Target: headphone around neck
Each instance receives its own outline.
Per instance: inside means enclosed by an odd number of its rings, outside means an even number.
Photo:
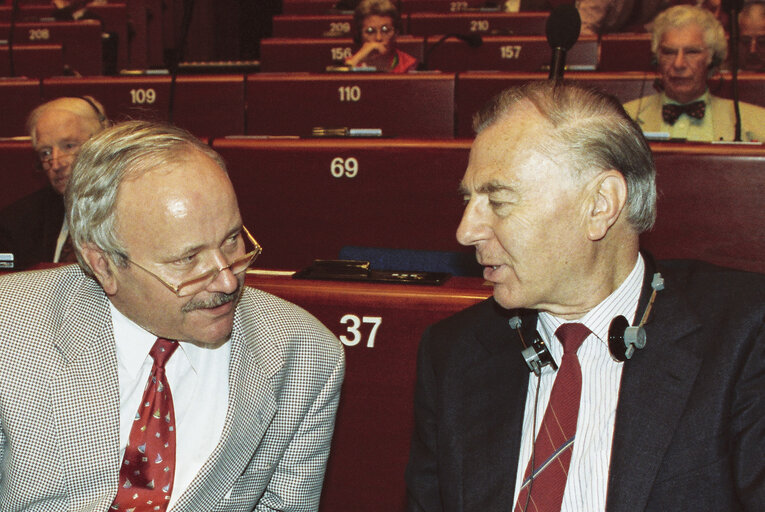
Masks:
[[[626,318],[621,315],[614,318],[609,325],[608,338],[608,346],[611,357],[616,361],[623,362],[632,357],[637,349],[641,349],[645,347],[647,340],[644,325],[648,320],[658,291],[664,290],[664,280],[659,272],[653,274],[651,285],[652,292],[648,303],[638,324],[630,327]],[[540,377],[542,368],[549,365],[556,372],[558,367],[541,335],[536,331],[530,343],[526,342],[521,329],[523,323],[520,316],[516,315],[509,318],[508,323],[511,329],[516,329],[523,346],[521,353],[530,371]]]

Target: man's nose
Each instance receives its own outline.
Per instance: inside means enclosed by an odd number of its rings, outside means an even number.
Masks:
[[[676,55],[673,61],[673,66],[679,68],[685,67],[686,63],[686,58],[685,53],[681,50],[679,50]]]
[[[230,270],[230,264],[223,254],[218,250],[215,255],[213,263],[219,271],[219,273],[209,286],[214,289],[210,291],[218,291],[226,293],[232,293],[238,288],[238,277]]]
[[[457,241],[462,245],[467,246],[474,245],[487,238],[489,230],[488,226],[484,219],[480,208],[475,201],[469,201],[465,208],[459,225],[456,234]]]

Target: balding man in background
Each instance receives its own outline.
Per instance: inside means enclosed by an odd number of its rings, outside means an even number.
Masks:
[[[751,71],[765,72],[765,2],[758,1],[747,3],[743,8],[739,16],[740,33],[739,50],[739,66],[743,69]]]
[[[65,220],[63,196],[70,177],[72,163],[81,145],[91,137],[109,125],[103,106],[91,96],[78,97],[62,97],[40,105],[31,112],[27,121],[27,129],[37,156],[40,170],[46,174],[49,185],[13,203],[0,212],[0,252],[14,254],[14,268],[23,269],[42,262],[75,261],[68,238],[68,230]]]

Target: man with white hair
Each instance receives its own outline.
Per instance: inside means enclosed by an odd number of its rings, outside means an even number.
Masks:
[[[666,10],[657,16],[653,24],[651,46],[658,68],[662,92],[634,100],[624,105],[626,111],[640,125],[644,132],[668,132],[672,138],[699,141],[734,140],[736,119],[732,101],[711,95],[707,86],[707,77],[717,69],[727,56],[727,41],[723,27],[710,11],[699,7],[680,5]],[[741,127],[741,140],[746,141],[765,141],[765,109],[740,101]]]
[[[68,238],[68,229],[65,221],[63,195],[70,177],[72,163],[81,145],[91,137],[109,125],[103,106],[91,96],[58,98],[40,105],[31,112],[27,121],[27,129],[37,156],[39,169],[47,175],[49,185],[11,204],[0,212],[0,251],[14,254],[14,267],[22,269],[41,262],[75,261]]]

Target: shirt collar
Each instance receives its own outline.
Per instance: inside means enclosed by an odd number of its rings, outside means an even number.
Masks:
[[[146,330],[124,315],[109,301],[113,326],[118,364],[126,369],[132,377],[136,377],[158,337]],[[188,342],[179,342],[179,350],[172,356],[176,358],[178,353],[183,353],[194,371],[197,372],[204,354],[205,349]]]
[[[622,315],[632,324],[634,320],[642,288],[645,267],[645,263],[642,255],[638,254],[637,260],[631,272],[621,285],[605,299],[577,321],[588,327],[600,340],[604,340],[607,346],[608,329],[613,318]],[[546,312],[540,312],[538,326],[540,333],[549,345],[559,347],[560,343],[554,335],[555,332],[560,325],[568,321]]]

